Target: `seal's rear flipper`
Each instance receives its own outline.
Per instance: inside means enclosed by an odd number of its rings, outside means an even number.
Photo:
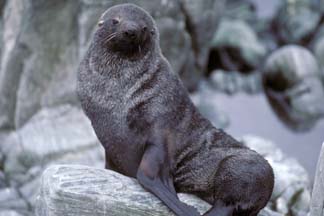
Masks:
[[[207,212],[203,215],[206,216],[234,216],[233,211],[234,213],[234,206],[226,206],[220,201],[216,201],[216,202],[212,208]]]
[[[259,212],[259,210],[248,209],[240,209],[242,208],[235,209],[235,205],[226,205],[221,201],[219,200],[215,202],[215,203],[211,209],[202,216],[257,216]]]

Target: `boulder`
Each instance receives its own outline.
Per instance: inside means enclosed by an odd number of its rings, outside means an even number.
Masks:
[[[324,192],[323,194],[324,188],[324,143],[323,143],[319,158],[317,165],[317,170],[315,176],[315,180],[313,188],[311,203],[310,210],[310,216],[323,216],[324,214]]]
[[[5,210],[14,209],[16,214],[16,212],[18,212],[23,214],[27,214],[29,213],[28,210],[30,210],[30,207],[28,203],[20,196],[19,191],[14,188],[2,188],[4,189],[0,189],[0,216],[2,215],[7,216],[5,213],[6,211],[7,213],[10,212]],[[14,212],[12,211],[13,212],[10,211],[14,216]]]
[[[209,81],[202,80],[199,85],[198,90],[190,95],[191,99],[195,105],[204,117],[208,119],[215,127],[219,128],[223,128],[223,129],[228,127],[230,123],[229,117],[225,111],[219,108],[219,104],[218,103],[216,98],[215,100],[215,92],[210,86],[208,82]]]
[[[4,109],[5,113],[1,112],[1,116],[8,113],[6,127],[20,127],[38,111],[43,106],[55,104],[59,101],[63,103],[75,100],[71,74],[76,70],[78,64],[77,47],[77,25],[75,25],[78,13],[78,1],[69,1],[68,3],[62,0],[54,2],[42,1],[9,1],[4,12],[9,14],[4,19],[3,39],[5,43],[1,63],[0,89],[2,101],[0,103],[0,110]],[[53,104],[48,103],[48,94],[54,94],[51,103]],[[54,85],[59,85],[57,89],[50,88]]]
[[[324,87],[322,81],[323,72],[321,70],[313,54],[305,48],[295,45],[288,45],[290,46],[285,46],[271,54],[267,60],[263,72],[263,81],[265,92],[273,109],[279,117],[290,129],[299,131],[304,130],[308,130],[314,126],[318,119],[324,116]]]
[[[89,121],[80,108],[69,105],[63,105],[58,107],[43,109],[35,115],[20,129],[9,134],[3,142],[2,147],[7,157],[4,163],[4,174],[10,187],[18,191],[19,196],[27,202],[29,206],[29,211],[33,209],[36,193],[39,187],[40,177],[43,170],[48,166],[52,164],[56,164],[75,163],[100,167],[104,167],[104,155],[103,150],[96,137]]]
[[[255,23],[258,21],[257,12],[256,8],[253,2],[249,0],[242,1],[240,0],[227,0],[225,16],[234,18],[238,20],[243,20],[248,23],[250,24]]]
[[[306,0],[296,0],[292,1],[288,0],[283,0],[285,1],[281,1],[281,4],[277,13],[273,20],[273,29],[278,39],[280,44],[286,44],[293,43],[302,44],[306,44],[309,42],[309,38],[313,35],[319,23],[321,18],[321,14],[320,7],[314,3],[316,1]]]
[[[275,182],[274,190],[268,205],[271,209],[284,215],[303,216],[309,212],[310,200],[310,180],[307,172],[296,159],[287,156],[274,144],[270,141],[256,136],[248,135],[242,138],[241,141],[250,148],[256,151],[266,158],[274,170]]]
[[[99,162],[103,159],[103,154],[98,153],[97,157],[93,157],[92,150],[100,146],[89,121],[80,108],[68,105],[64,105],[59,107],[44,109],[38,113],[25,125],[19,130],[11,133],[3,145],[8,146],[6,154],[8,156],[5,165],[5,173],[13,178],[17,174],[38,166],[42,166],[49,163],[52,161],[57,161],[69,154],[73,153],[77,156],[78,152],[83,153],[83,158],[79,157],[74,161],[79,161],[79,158],[85,164],[94,164]]]
[[[235,71],[226,71],[222,70],[218,69],[220,70],[215,70],[211,73],[210,78],[209,80],[212,87],[216,90],[231,95],[241,92],[243,92],[249,94],[254,94],[262,92],[263,88],[262,86],[261,73],[256,71],[256,72],[249,74],[243,74],[239,72]]]
[[[321,72],[321,77],[324,85],[324,34],[323,36],[317,39],[314,44],[314,53],[317,60],[321,68],[322,74]]]
[[[22,216],[22,215],[16,212],[17,211],[9,210],[0,210],[0,216]]]
[[[213,38],[212,42],[212,49],[209,60],[209,69],[222,69],[230,71],[250,72],[257,68],[260,63],[263,59],[266,54],[266,48],[259,40],[256,34],[252,28],[248,24],[243,21],[239,20],[226,18],[222,20]]]
[[[3,171],[0,171],[0,189],[4,188],[6,185],[5,175],[4,175]]]
[[[39,195],[37,199],[36,212],[36,216],[59,216],[63,215],[76,216],[102,216],[106,215],[117,216],[127,215],[138,216],[151,215],[153,216],[174,215],[161,201],[152,194],[146,191],[138,184],[137,180],[130,178],[109,170],[100,169],[83,166],[74,165],[62,165],[48,168],[43,174],[41,186]],[[211,206],[207,203],[192,195],[186,194],[178,194],[180,200],[195,207],[201,214],[207,211]],[[280,215],[268,209],[264,209],[258,216],[280,216]]]

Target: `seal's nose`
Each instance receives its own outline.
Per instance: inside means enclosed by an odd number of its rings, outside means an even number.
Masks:
[[[124,35],[128,38],[134,40],[137,38],[137,30],[135,29],[128,29],[124,31]]]

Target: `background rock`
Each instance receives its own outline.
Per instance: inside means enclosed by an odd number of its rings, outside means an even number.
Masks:
[[[321,12],[317,4],[314,3],[317,1],[305,0],[295,0],[291,1],[289,0],[281,1],[281,5],[273,21],[273,29],[277,34],[278,40],[280,44],[287,44],[292,43],[307,44],[310,38],[315,31],[320,21],[321,16]]]
[[[98,142],[90,123],[87,118],[79,108],[71,105],[63,105],[59,107],[43,109],[35,115],[20,129],[9,134],[2,144],[7,157],[4,164],[4,173],[10,190],[16,189],[18,195],[10,199],[15,205],[20,200],[24,200],[25,206],[14,206],[11,209],[20,210],[24,207],[29,211],[32,211],[34,205],[36,193],[39,187],[41,173],[49,164],[56,164],[75,163],[100,167],[104,167],[104,155],[102,147]]]
[[[324,84],[324,39],[323,35],[322,37],[318,38],[319,39],[315,41],[314,46],[314,53],[317,60],[320,66],[322,71],[321,76],[323,82]]]
[[[210,85],[205,81],[201,81],[197,91],[194,93],[190,95],[191,99],[195,105],[199,110],[204,117],[210,120],[215,127],[219,128],[223,128],[223,129],[229,126],[230,122],[229,118],[225,111],[220,109],[215,100],[211,99],[211,95],[214,93],[211,89]]]
[[[248,94],[254,94],[262,92],[263,89],[262,84],[261,73],[257,71],[250,74],[243,74],[239,72],[235,71],[230,71],[216,70],[211,73],[210,78],[210,82],[212,87],[221,92],[231,95],[241,92],[244,92]]]
[[[292,45],[288,46],[285,46],[271,54],[266,63],[263,73],[264,86],[266,94],[273,109],[284,123],[290,128],[294,130],[309,130],[318,120],[320,118],[324,116],[324,87],[321,81],[323,72],[321,70],[315,58],[311,52],[301,46]]]
[[[266,49],[264,45],[260,42],[256,34],[252,28],[246,23],[244,21],[232,19],[223,19],[221,22],[219,27],[216,32],[212,41],[212,48],[211,55],[209,61],[209,70],[214,69],[222,69],[230,71],[250,72],[257,68],[260,62],[266,54]]]
[[[281,150],[277,147],[270,141],[254,136],[244,136],[241,141],[250,148],[258,152],[268,160],[272,167],[274,171],[275,179],[275,183],[274,190],[268,205],[271,209],[284,215],[300,216],[305,215],[309,212],[310,200],[310,182],[309,177],[305,169],[299,164],[297,160],[290,158],[283,154]]]
[[[0,211],[0,216],[20,216],[22,215],[14,211],[10,210],[3,210],[5,211]]]
[[[323,194],[324,188],[324,142],[322,148],[322,149],[319,157],[315,179],[312,195],[310,216],[323,216],[324,214],[324,192]]]

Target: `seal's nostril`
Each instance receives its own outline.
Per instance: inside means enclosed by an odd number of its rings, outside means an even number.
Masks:
[[[136,31],[134,30],[126,30],[124,33],[125,36],[131,39],[132,39],[136,38]]]
[[[142,30],[145,32],[146,32],[148,28],[145,26],[144,26]]]

